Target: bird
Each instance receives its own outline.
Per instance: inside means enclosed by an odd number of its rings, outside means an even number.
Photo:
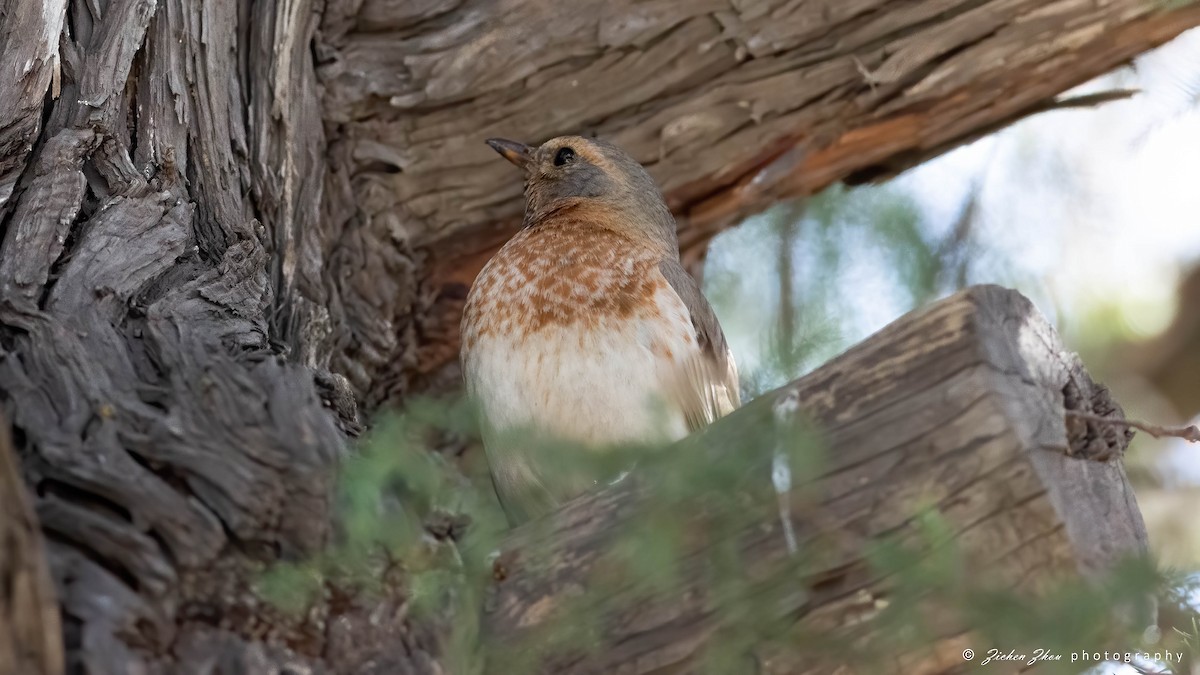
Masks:
[[[480,414],[482,440],[494,487],[511,526],[540,517],[598,482],[556,475],[546,458],[537,456],[514,432],[522,430],[596,452],[624,444],[645,447],[676,441],[703,428],[740,406],[737,366],[715,312],[680,260],[676,222],[656,183],[642,165],[612,143],[596,138],[562,135],[535,146],[495,137],[485,142],[524,173],[525,212],[521,227],[480,270],[467,295],[461,326],[461,363],[467,394]]]

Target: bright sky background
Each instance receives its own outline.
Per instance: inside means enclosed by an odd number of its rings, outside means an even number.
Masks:
[[[911,170],[885,187],[856,190],[854,199],[866,203],[887,189],[907,195],[921,213],[921,226],[931,239],[941,239],[953,226],[969,193],[978,185],[980,202],[972,236],[987,253],[975,259],[971,283],[993,282],[1019,287],[1068,337],[1084,318],[1104,307],[1117,307],[1124,333],[1149,336],[1163,329],[1173,316],[1179,274],[1200,260],[1200,31],[1194,30],[1138,60],[1135,65],[1097,79],[1063,96],[1117,89],[1140,89],[1134,97],[1093,108],[1069,109],[1038,115]],[[777,303],[776,239],[763,235],[764,216],[758,216],[713,242],[705,279],[735,279],[740,288],[727,304],[714,300],[743,373],[754,371],[765,346],[762,331]],[[848,309],[843,340],[857,342],[907,311],[909,300],[880,258],[851,228],[839,245],[851,254],[843,278],[829,280],[839,301]],[[802,242],[795,252],[797,269],[803,269],[814,254]],[[820,317],[801,317],[803,328],[811,329]],[[1200,462],[1193,462],[1197,481],[1200,485]]]
[[[1138,60],[1135,67],[1102,77],[1070,93],[1074,94],[1121,88],[1142,90],[1138,96],[1092,109],[1066,110],[1037,116],[909,172],[896,181],[923,206],[929,227],[949,228],[971,183],[983,176],[984,188],[979,232],[989,247],[1008,252],[1008,257],[1039,283],[1019,285],[1057,325],[1069,324],[1106,305],[1117,306],[1129,332],[1149,337],[1164,329],[1176,311],[1176,293],[1181,274],[1200,261],[1200,30],[1194,30]],[[1180,482],[1200,485],[1200,452],[1183,441],[1170,441],[1160,460],[1162,473]]]
[[[891,189],[906,195],[917,208],[927,239],[940,240],[951,231],[971,190],[980,189],[973,236],[985,252],[973,270],[970,283],[994,282],[1019,288],[1059,327],[1069,345],[1101,310],[1116,308],[1120,334],[1149,337],[1161,331],[1174,317],[1179,275],[1200,263],[1200,32],[1198,28],[1138,60],[1135,66],[1101,77],[1064,96],[1117,89],[1140,89],[1135,97],[1094,108],[1062,110],[1037,116],[915,168],[891,182],[889,186],[855,191],[853,199],[863,203],[864,219],[878,195]],[[705,277],[743,375],[754,371],[768,345],[764,338],[778,302],[777,240],[761,215],[713,242]],[[862,231],[847,227],[836,245],[851,254],[840,278],[819,280],[845,310],[841,342],[857,342],[909,310],[911,301],[879,254],[878,244],[863,240]],[[1200,485],[1200,450],[1181,441],[1170,441],[1155,464],[1167,485]],[[815,262],[803,239],[793,255],[798,271]],[[823,318],[800,315],[801,329],[819,334]],[[1131,669],[1110,664],[1093,672],[1133,673]],[[1120,400],[1134,416],[1141,401]],[[718,285],[736,286],[722,301]]]
[[[1180,269],[1200,257],[1200,108],[1195,97],[1200,93],[1200,30],[1192,31],[1138,61],[1135,70],[1125,70],[1095,80],[1069,94],[1125,88],[1142,90],[1136,97],[1090,109],[1066,110],[1040,115],[913,170],[896,181],[925,207],[931,231],[950,226],[972,181],[984,180],[981,232],[987,244],[1005,252],[1045,284],[1045,293],[1076,313],[1115,297],[1130,300],[1131,324],[1153,334],[1169,321]]]

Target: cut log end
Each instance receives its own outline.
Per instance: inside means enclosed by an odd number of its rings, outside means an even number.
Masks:
[[[985,570],[991,584],[1034,594],[1066,578],[1093,578],[1111,570],[1126,557],[1147,552],[1147,535],[1121,460],[1132,434],[1093,421],[1081,426],[1068,422],[1067,409],[1118,418],[1122,413],[1103,386],[1092,381],[1077,358],[1065,350],[1052,328],[1025,297],[1006,289],[984,285],[965,291],[904,317],[807,376],[757,400],[710,428],[705,446],[735,448],[751,426],[769,423],[777,400],[794,399],[820,430],[825,446],[825,462],[818,475],[792,475],[793,505],[786,517],[751,523],[737,536],[743,561],[787,560],[790,546],[782,519],[795,524],[800,550],[819,545],[835,553],[806,568],[807,579],[777,593],[780,614],[820,629],[843,630],[868,620],[888,595],[888,583],[874,576],[865,555],[870,545],[884,538],[907,538],[915,531],[918,512],[930,506],[943,518],[972,569]],[[550,519],[515,530],[507,541],[505,575],[496,578],[487,624],[490,635],[510,643],[537,630],[593,580],[613,533],[638,518],[638,509],[651,495],[622,486],[575,500]],[[556,673],[610,672],[650,673],[695,662],[718,627],[704,595],[703,566],[685,566],[678,593],[635,599],[635,594],[609,593],[589,612],[605,618],[599,637],[608,648],[553,666]],[[945,652],[957,650],[965,627],[946,628]],[[926,658],[903,672],[942,672],[944,668]],[[693,560],[714,544],[701,536],[686,554]],[[768,672],[805,672],[781,666]],[[682,528],[701,516],[688,514]],[[962,665],[961,656],[945,667]]]

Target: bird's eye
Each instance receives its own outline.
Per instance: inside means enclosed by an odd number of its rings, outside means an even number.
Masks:
[[[569,147],[561,147],[555,155],[553,162],[555,166],[562,166],[574,160],[576,155],[573,149]]]

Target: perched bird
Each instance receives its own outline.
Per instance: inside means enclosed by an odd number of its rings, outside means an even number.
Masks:
[[[484,445],[496,490],[510,522],[516,524],[540,515],[588,488],[591,483],[559,479],[521,441],[505,438],[505,432],[521,429],[588,447],[678,440],[739,406],[737,369],[715,314],[697,284],[680,263],[675,221],[652,178],[637,162],[615,146],[599,140],[564,135],[535,148],[500,138],[486,143],[526,173],[523,228],[484,266],[469,291],[461,327],[463,371],[468,392],[481,413]]]

